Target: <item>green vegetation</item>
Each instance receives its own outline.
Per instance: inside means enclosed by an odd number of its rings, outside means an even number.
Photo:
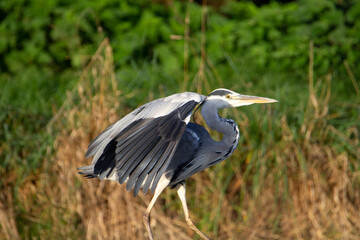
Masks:
[[[238,122],[242,134],[238,149],[231,159],[200,174],[189,181],[189,203],[195,222],[214,239],[355,239],[360,233],[359,213],[360,189],[360,150],[359,143],[360,115],[359,64],[360,58],[360,1],[304,0],[284,4],[275,2],[258,6],[250,1],[230,1],[218,8],[204,7],[195,3],[173,1],[163,4],[146,1],[62,1],[58,0],[38,1],[0,1],[0,176],[0,239],[29,238],[48,238],[55,234],[60,239],[106,238],[117,239],[119,235],[103,235],[110,231],[123,236],[143,238],[141,212],[149,196],[135,199],[121,187],[113,184],[99,187],[97,182],[84,180],[76,176],[76,168],[89,160],[83,159],[87,143],[106,126],[137,106],[155,98],[181,91],[196,91],[205,94],[218,87],[225,87],[241,93],[270,97],[280,100],[278,104],[269,106],[252,106],[222,113]],[[154,213],[160,224],[170,224],[169,232],[163,233],[163,239],[177,236],[186,239],[189,234],[183,234],[182,214],[173,191],[167,191],[163,197],[162,212]],[[125,211],[131,222],[119,217]],[[96,230],[90,230],[91,223],[100,227]],[[109,186],[117,188],[117,193],[111,192]],[[83,210],[93,208],[93,215]],[[109,216],[100,219],[102,211]],[[101,197],[99,191],[109,198]]]

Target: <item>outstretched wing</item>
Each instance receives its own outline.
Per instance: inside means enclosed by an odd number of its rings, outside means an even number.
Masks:
[[[186,127],[190,119],[191,114],[196,105],[203,101],[204,96],[194,93],[181,93],[153,101],[138,108],[114,124],[110,126],[90,143],[85,157],[94,156],[92,165],[80,168],[81,174],[85,174],[88,177],[98,177],[101,179],[110,179],[119,181],[121,183],[127,182],[127,190],[134,188],[135,196],[141,188],[146,193],[150,187],[153,193],[160,178],[166,169],[177,148]]]

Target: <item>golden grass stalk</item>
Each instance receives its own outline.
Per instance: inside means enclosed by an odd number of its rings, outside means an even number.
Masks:
[[[6,188],[7,189],[2,189],[2,191],[0,191],[0,239],[6,239],[10,240],[11,239],[16,240],[20,239],[19,233],[18,233],[15,220],[13,205],[12,194],[10,189]]]

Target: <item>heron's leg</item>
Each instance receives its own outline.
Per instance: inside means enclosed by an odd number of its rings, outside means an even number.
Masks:
[[[150,202],[150,203],[144,213],[143,217],[143,221],[147,231],[150,240],[153,240],[153,237],[150,225],[150,213],[157,199],[161,193],[169,183],[171,181],[165,177],[165,175],[162,177],[161,177],[155,190],[154,196],[153,197]]]
[[[209,240],[209,238],[196,227],[192,221],[189,215],[186,198],[186,189],[185,182],[182,183],[177,186],[177,192],[182,204],[187,225],[193,230],[200,236],[204,239]]]

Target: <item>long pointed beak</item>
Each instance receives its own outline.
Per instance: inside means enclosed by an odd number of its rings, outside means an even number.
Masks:
[[[254,96],[244,95],[240,95],[233,98],[233,100],[235,100],[240,103],[246,104],[259,103],[271,103],[278,102],[277,100],[269,98]]]

